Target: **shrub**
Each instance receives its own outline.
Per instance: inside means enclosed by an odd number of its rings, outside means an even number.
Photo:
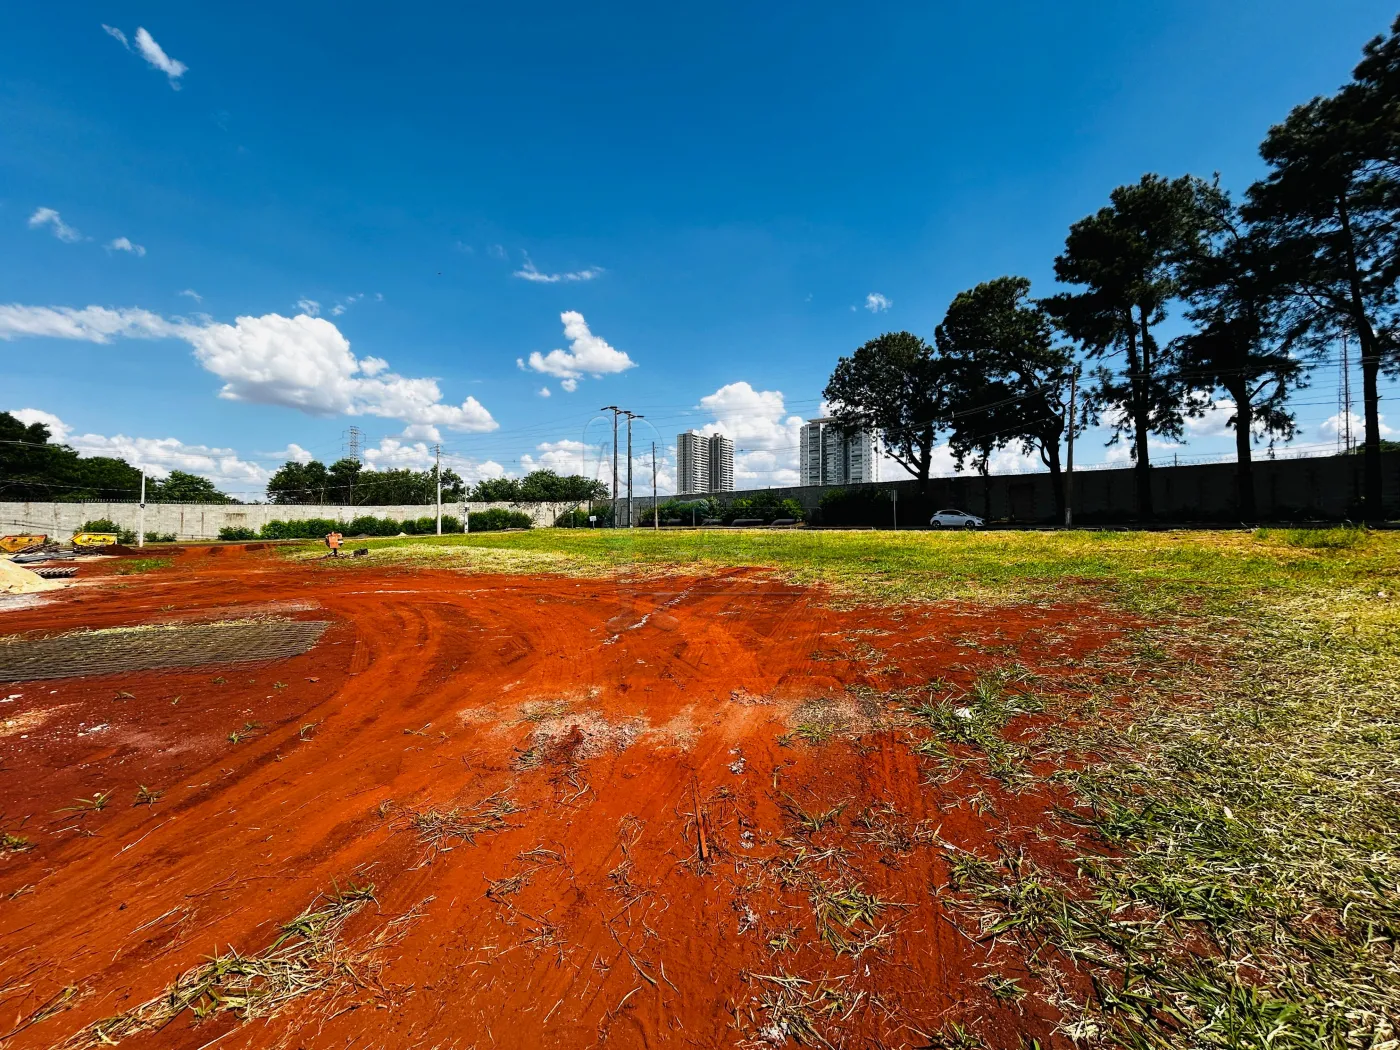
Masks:
[[[250,528],[239,526],[225,526],[219,530],[218,535],[219,540],[241,541],[254,540],[258,538],[258,533]]]
[[[173,533],[165,533],[147,532],[145,535],[146,542],[153,543],[172,543],[176,541],[176,535]]]
[[[600,507],[591,511],[585,507],[579,507],[563,513],[556,518],[555,527],[572,528],[605,527],[611,523],[610,509],[606,507]],[[598,518],[596,522],[589,522],[590,513]]]
[[[120,527],[110,519],[92,519],[85,522],[76,532],[107,533],[115,533],[119,544],[130,545],[136,543],[136,533],[132,530]]]
[[[273,520],[267,523],[260,529],[260,539],[320,539],[332,531],[339,530],[345,533],[346,529],[341,523],[331,519],[313,518],[290,521]]]
[[[525,512],[508,510],[503,508],[492,508],[485,511],[478,512],[470,515],[470,531],[474,532],[497,531],[516,528],[527,529],[533,527],[533,518]]]
[[[786,499],[780,500],[771,492],[759,491],[750,495],[733,499],[726,504],[717,515],[727,524],[737,519],[760,519],[768,523],[781,518],[788,518],[802,521],[806,515],[801,505],[796,499]]]
[[[343,530],[345,534],[357,536],[377,536],[382,537],[398,535],[403,530],[399,521],[374,515],[362,515],[353,519]]]
[[[462,524],[461,520],[451,515],[444,514],[442,517],[442,531],[444,535],[451,533],[460,533],[462,530]]]

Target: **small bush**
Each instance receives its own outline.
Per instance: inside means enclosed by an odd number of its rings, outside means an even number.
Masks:
[[[594,523],[589,521],[590,511],[583,506],[561,514],[556,518],[555,527],[568,528],[587,528],[607,524],[608,516],[605,510],[596,510],[591,513],[598,517],[598,522]]]
[[[362,515],[353,519],[343,530],[346,535],[357,536],[375,536],[382,537],[398,535],[403,530],[399,521],[372,515]]]
[[[340,523],[332,519],[316,518],[289,521],[273,520],[261,527],[259,539],[321,539],[330,532],[338,530],[343,533],[349,530]]]
[[[167,533],[145,532],[145,539],[147,543],[172,543],[176,541],[176,535],[173,533]]]
[[[525,512],[508,510],[501,508],[493,508],[479,512],[470,515],[470,532],[497,531],[516,528],[527,529],[533,527],[533,518]]]
[[[225,526],[219,530],[218,535],[219,540],[240,541],[245,541],[258,539],[258,532],[243,526]]]
[[[116,533],[118,544],[131,545],[136,542],[136,535],[133,530],[122,528],[109,518],[88,520],[75,532],[106,533]]]
[[[444,514],[442,517],[442,531],[444,535],[451,533],[460,533],[462,530],[462,524],[461,520],[451,515]]]

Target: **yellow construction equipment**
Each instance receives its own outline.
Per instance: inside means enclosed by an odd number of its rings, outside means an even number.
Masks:
[[[118,541],[118,534],[112,533],[79,532],[72,537],[72,542],[75,547],[98,547],[115,545]]]
[[[47,542],[47,535],[39,534],[20,535],[16,534],[0,537],[0,552],[15,553],[28,547],[40,545]]]

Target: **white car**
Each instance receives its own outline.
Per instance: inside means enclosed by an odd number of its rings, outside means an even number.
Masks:
[[[965,528],[969,529],[982,527],[986,524],[982,519],[962,511],[954,509],[936,511],[930,521],[931,528]]]

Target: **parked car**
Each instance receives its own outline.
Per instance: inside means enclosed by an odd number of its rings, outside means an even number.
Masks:
[[[936,512],[930,520],[930,525],[934,528],[979,528],[985,525],[984,520],[978,517],[956,509],[947,509]]]

